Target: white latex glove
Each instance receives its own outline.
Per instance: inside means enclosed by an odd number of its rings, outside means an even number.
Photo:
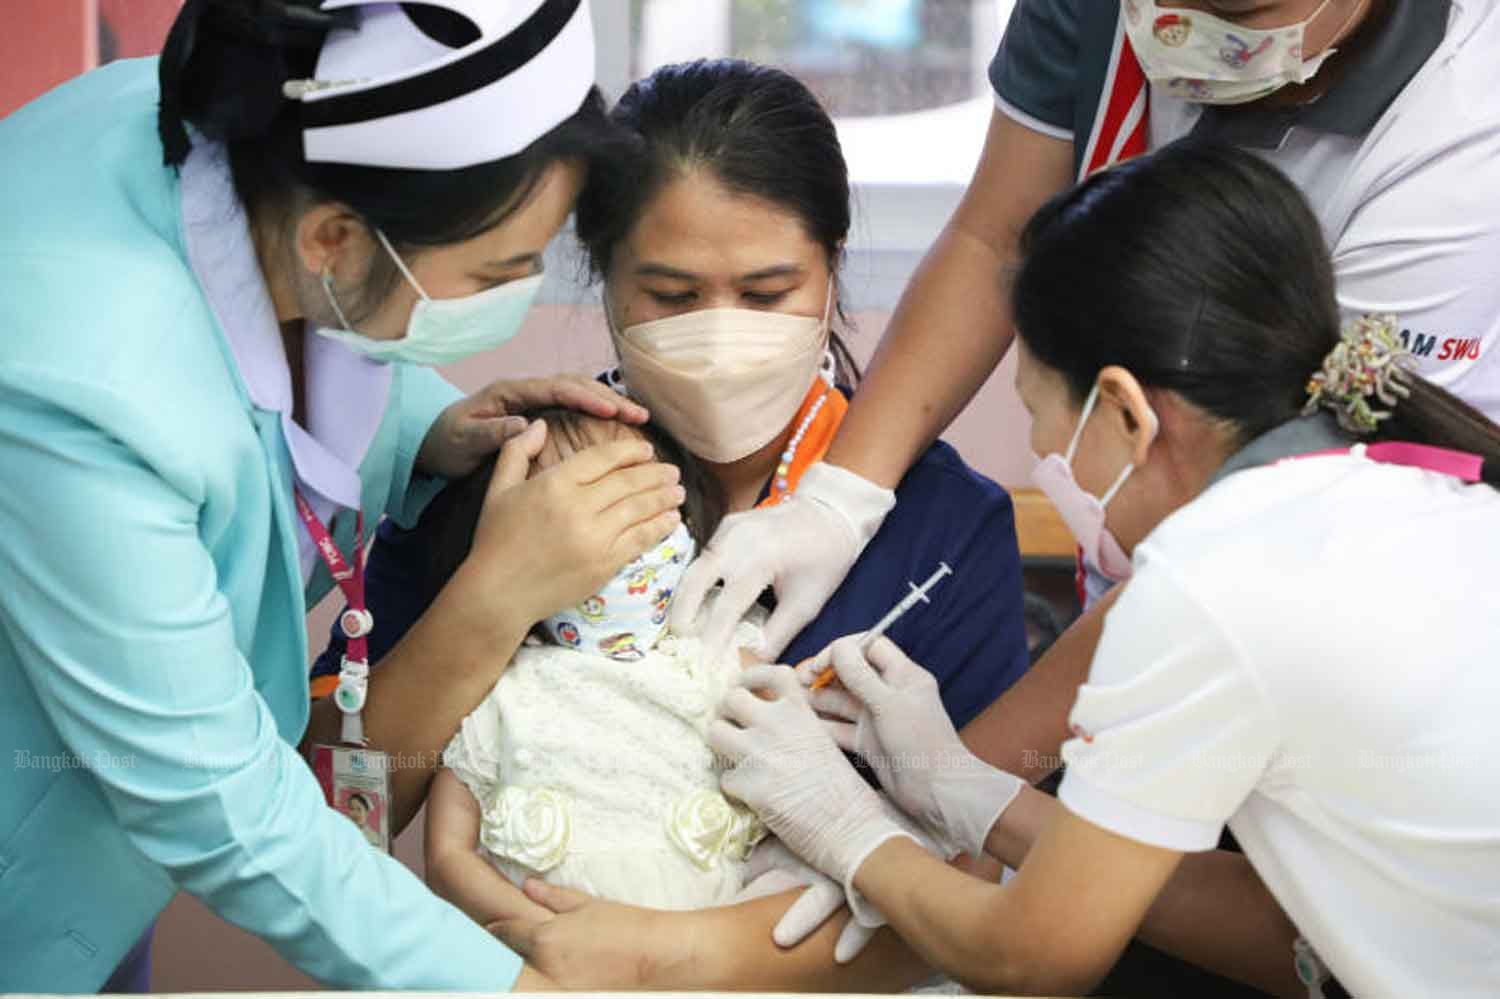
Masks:
[[[746,885],[733,901],[744,902],[800,887],[807,888],[787,911],[773,930],[773,940],[779,947],[790,948],[796,946],[845,906],[845,893],[842,887],[790,852],[780,840],[773,837],[764,840],[757,846],[749,861]],[[852,918],[845,926],[836,944],[835,958],[838,963],[848,963],[861,953],[879,928],[867,926]]]
[[[889,839],[901,836],[918,839],[894,819],[885,800],[859,776],[813,711],[794,672],[786,666],[756,666],[745,669],[722,704],[721,717],[711,724],[706,737],[711,748],[734,765],[721,776],[722,791],[750,806],[791,851],[841,885],[855,919],[868,926],[879,926],[884,919],[852,889],[854,874],[873,851]],[[761,699],[752,690],[774,692],[776,700]]]
[[[872,766],[890,797],[946,849],[980,857],[992,826],[1025,785],[1021,779],[985,764],[963,745],[943,705],[935,676],[911,660],[889,639],[879,638],[865,654],[859,647],[860,636],[849,636],[832,643],[798,677],[806,685],[831,662],[844,689],[833,687],[810,692],[811,705],[821,714],[837,719],[824,724],[841,747],[861,756]]]
[[[684,575],[672,602],[670,625],[676,635],[696,634],[698,616],[707,592],[722,579],[726,586],[702,629],[701,639],[712,655],[726,650],[736,625],[768,586],[775,588],[778,606],[764,626],[764,645],[755,652],[772,661],[818,613],[846,576],[895,503],[895,494],[844,469],[818,462],[803,474],[793,497],[776,506],[733,514],[723,519],[710,542]]]
[[[806,885],[807,889],[784,915],[773,930],[773,940],[780,947],[789,948],[797,946],[850,901],[842,887],[795,855],[776,837],[768,837],[757,846],[749,861],[746,885],[735,898],[736,902],[747,901]],[[850,963],[863,951],[880,927],[888,924],[884,915],[858,892],[854,892],[852,917],[845,925],[835,946],[835,961],[840,964]],[[953,857],[918,829],[887,800],[882,799],[887,817],[900,826],[925,849],[948,861]]]

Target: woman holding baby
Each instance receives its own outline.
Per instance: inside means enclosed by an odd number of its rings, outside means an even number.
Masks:
[[[473,711],[426,718],[438,751],[458,729],[429,806],[429,879],[475,917],[490,923],[537,911],[496,870],[519,882],[530,872],[607,897],[663,909],[696,909],[740,900],[751,872],[779,863],[749,894],[781,893],[811,881],[818,886],[797,908],[795,936],[810,932],[843,905],[843,892],[769,848],[748,865],[711,834],[731,821],[703,733],[742,655],[757,658],[788,644],[787,657],[811,658],[839,636],[868,627],[918,580],[946,561],[963,581],[891,630],[902,645],[921,649],[942,677],[943,700],[956,724],[965,724],[1024,672],[1027,659],[1021,615],[1020,572],[1009,499],[999,486],[970,470],[947,444],[936,443],[873,515],[886,522],[820,616],[798,635],[777,637],[775,613],[754,609],[732,635],[687,637],[667,627],[667,606],[688,563],[721,522],[744,511],[841,488],[841,470],[820,463],[859,376],[837,328],[843,310],[837,272],[850,225],[849,181],[832,121],[805,86],[781,71],[733,60],[667,67],[631,88],[611,117],[627,136],[623,151],[593,169],[578,208],[578,235],[604,288],[606,319],[621,364],[605,379],[649,408],[653,422],[642,429],[552,411],[519,443],[535,447],[534,474],[575,452],[624,436],[648,435],[659,458],[683,468],[687,521],[679,534],[624,569],[612,583],[539,621],[538,644],[519,650],[493,692]],[[719,968],[700,962],[698,984],[730,988],[888,987],[922,978],[923,968],[889,938],[848,969],[832,960],[839,936],[850,957],[875,929],[835,919],[806,947],[779,952],[770,931],[798,895],[788,893],[718,910],[684,913],[737,939]],[[445,491],[413,531],[384,527],[370,563],[375,660],[438,593],[463,555],[490,480],[488,467]],[[528,808],[540,833],[527,843],[514,826]],[[582,859],[611,849],[609,840],[631,843],[592,867]],[[336,641],[320,666],[331,673],[343,643]],[[830,523],[851,545],[862,527]],[[555,833],[567,814],[567,845]]]
[[[500,680],[470,711],[423,719],[446,762],[428,801],[427,869],[432,886],[568,985],[731,989],[898,988],[931,976],[921,961],[881,926],[885,916],[856,900],[845,915],[846,888],[812,871],[771,839],[745,857],[763,830],[741,804],[721,794],[706,729],[742,662],[717,650],[735,646],[749,659],[773,640],[774,615],[757,607],[726,637],[678,631],[662,611],[704,541],[738,512],[839,488],[840,471],[817,462],[840,417],[853,371],[831,322],[838,313],[837,264],[848,226],[848,186],[831,121],[802,84],[774,69],[725,60],[667,67],[631,88],[611,117],[633,138],[630,151],[593,170],[578,207],[578,234],[603,285],[608,324],[621,364],[606,379],[650,407],[653,423],[641,428],[555,411],[530,413],[549,428],[529,431],[530,475],[622,437],[646,437],[659,459],[683,469],[685,524],[597,591],[538,620],[532,641],[493,667]],[[961,582],[891,630],[897,646],[922,649],[948,724],[960,728],[1024,670],[1015,546],[1006,496],[938,443],[894,492],[894,506],[847,580],[780,661],[811,659],[838,638],[868,628],[916,579],[946,561]],[[488,466],[446,489],[413,530],[385,528],[371,558],[372,601],[380,621],[373,648],[390,647],[463,563],[493,480]],[[885,806],[885,818],[943,859],[984,852],[983,838],[936,840]],[[1171,948],[1201,919],[1188,907],[1155,938]],[[1264,890],[1251,878],[1242,889],[1254,914],[1266,912]]]

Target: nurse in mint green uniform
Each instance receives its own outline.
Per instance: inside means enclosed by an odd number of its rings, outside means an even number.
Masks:
[[[98,990],[178,890],[188,891],[322,982],[348,988],[497,990],[544,981],[330,809],[299,748],[327,715],[308,699],[304,610],[333,584],[293,505],[299,492],[348,554],[358,518],[410,520],[444,477],[464,473],[515,430],[517,409],[561,401],[613,416],[621,405],[569,381],[502,383],[466,400],[429,369],[495,345],[517,332],[537,286],[542,250],[567,216],[589,161],[607,142],[586,5],[577,0],[447,0],[407,6],[340,0],[253,4],[187,0],[161,59],[119,63],[67,84],[0,123],[0,766],[0,992]],[[491,510],[466,569],[371,682],[363,718],[372,745],[409,756],[394,788],[397,825],[417,806],[426,783],[421,759],[489,687],[532,621],[585,594],[671,530],[677,515],[674,475],[626,444],[584,452],[558,474],[521,481],[545,428],[531,427],[506,444]],[[413,706],[409,677],[444,673],[444,691]]]

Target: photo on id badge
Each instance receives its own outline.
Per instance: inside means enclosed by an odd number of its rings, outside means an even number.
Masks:
[[[311,762],[315,777],[322,788],[327,803],[354,823],[369,843],[379,849],[389,851],[389,812],[391,797],[386,753],[357,747],[320,745],[314,748]]]
[[[382,796],[377,790],[344,788],[341,792],[337,807],[340,812],[350,819],[373,846],[384,849],[387,808]]]

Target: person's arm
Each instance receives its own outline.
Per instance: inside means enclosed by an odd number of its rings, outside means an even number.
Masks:
[[[892,925],[919,953],[969,987],[980,992],[1044,994],[1086,994],[1111,968],[1181,859],[1179,852],[1153,847],[1110,833],[1059,809],[1017,875],[1003,886],[978,881],[951,869],[908,842],[892,839],[877,849],[855,875],[855,886],[887,915]]]
[[[1192,962],[1276,993],[1297,990],[1289,955],[1298,932],[1243,855],[1200,849],[1217,841],[1219,826],[1252,790],[1259,774],[1254,761],[1268,759],[1278,746],[1276,717],[1241,656],[1159,558],[1150,572],[1110,595],[1118,607],[1099,643],[1098,659],[1070,717],[1086,735],[1067,743],[1068,772],[1060,803],[1027,787],[995,823],[985,844],[988,851],[1025,872],[1036,859],[1030,845],[1044,839],[1046,826],[1067,820],[1107,835],[1095,822],[1139,831],[1142,838],[1191,848],[1146,912],[1138,933],[1145,941]],[[1247,761],[1240,767],[1212,768],[1197,762],[1199,757]]]
[[[447,899],[482,926],[529,914],[536,916],[545,915],[523,892],[477,853],[481,826],[481,813],[478,801],[452,770],[442,769],[434,779],[427,803],[424,849],[427,883],[438,896]]]
[[[525,955],[531,964],[569,989],[601,990],[640,989],[663,991],[806,991],[896,992],[932,977],[933,970],[889,929],[879,930],[857,958],[845,965],[834,961],[835,946],[849,916],[846,911],[835,916],[793,948],[777,947],[771,932],[801,893],[797,889],[732,905],[692,911],[663,911],[607,902],[533,879],[526,884],[526,896],[556,914],[539,919],[526,916],[490,928]]]
[[[877,850],[854,879],[859,891],[890,915],[891,925],[927,959],[978,991],[1073,994],[1086,993],[1108,972],[1133,934],[1184,959],[1276,994],[1296,994],[1300,989],[1290,956],[1297,933],[1242,856],[1214,851],[1185,858],[1180,852],[1150,846],[1097,827],[1037,792],[1028,792],[1044,814],[1045,829],[1015,878],[1000,887],[956,873],[906,841],[895,838]]]
[[[545,426],[538,424],[503,447],[475,535],[471,553],[419,620],[372,673],[363,719],[369,744],[394,756],[392,830],[402,830],[420,807],[449,737],[492,687],[533,623],[592,592],[628,561],[665,537],[678,522],[681,499],[677,468],[655,462],[645,441],[616,442],[588,449],[527,480],[528,463],[544,441]],[[315,702],[305,744],[338,741],[341,715],[331,699]]]
[[[845,909],[792,949],[777,947],[770,932],[799,896],[794,891],[734,905],[686,913],[665,913],[664,930],[683,933],[694,945],[688,960],[662,970],[650,987],[678,991],[692,990],[778,992],[901,992],[934,976],[933,969],[891,930],[882,928],[854,961],[839,965],[834,959],[835,944],[850,916]]]
[[[1215,851],[1187,854],[1148,913],[1137,935],[1158,948],[1218,973],[1267,989],[1286,981],[1290,966],[1286,958],[1297,932],[1243,855]],[[991,824],[984,840],[984,852],[1014,869],[1021,869],[1033,844],[1061,807],[1055,799],[1025,786],[994,820],[999,803],[975,811]],[[914,709],[919,698],[912,690],[904,689],[898,695],[905,706]],[[977,782],[959,791],[971,796],[993,793]],[[902,667],[886,664],[887,678]],[[902,728],[915,731],[920,726],[908,720]],[[834,700],[824,697],[814,702],[831,706]],[[904,745],[897,753],[912,753],[913,747]],[[925,709],[936,712],[935,702]],[[1070,707],[1076,692],[1069,692]]]
[[[522,969],[520,974],[512,986],[511,991],[519,993],[562,991],[563,987],[553,979],[526,964]]]
[[[465,715],[485,696],[523,641],[532,623],[529,614],[498,591],[492,601],[492,617],[484,628],[475,628],[465,605],[476,601],[461,585],[450,585],[371,674],[363,717],[368,745],[392,755],[390,829],[394,838],[417,813],[427,795],[428,784],[441,761],[442,748]],[[332,697],[314,701],[303,746],[339,742],[342,716]]]
[[[1027,221],[1046,200],[1065,189],[1072,180],[1073,144],[1023,126],[996,109],[992,116],[981,160],[956,211],[916,271],[901,298],[877,352],[824,461],[892,489],[915,460],[964,408],[1002,358],[1013,338],[1005,270],[1017,262],[1017,240]]]
[[[1219,850],[1186,854],[1147,911],[1136,934],[1139,939],[1184,960],[1277,995],[1299,991],[1289,956],[1298,932],[1244,855]],[[1047,825],[1067,811],[1056,799],[1027,787],[998,819],[986,844],[987,853],[1020,871],[1033,844],[1039,841]]]
[[[97,769],[89,777],[123,833],[145,858],[226,920],[263,939],[294,965],[326,984],[367,989],[501,989],[520,973],[521,961],[432,894],[399,862],[372,849],[351,822],[328,807],[312,774],[283,736],[235,639],[240,608],[219,589],[218,570],[199,533],[203,483],[172,432],[159,428],[162,417],[120,396],[109,396],[109,415],[131,429],[132,449],[110,430],[42,401],[9,395],[0,404],[0,464],[10,475],[0,501],[0,615],[14,659],[5,666],[22,671],[46,720],[76,757],[126,759],[132,765]],[[38,371],[25,376],[30,389],[86,407],[107,392]],[[297,675],[304,664],[289,662],[276,667]]]
[[[999,769],[1036,783],[1056,770],[1060,762],[1060,747],[1068,737],[1068,716],[1076,699],[1078,688],[1085,682],[1103,627],[1105,617],[1123,589],[1123,585],[1117,587],[1077,618],[1020,680],[960,731],[963,742],[979,759]]]

